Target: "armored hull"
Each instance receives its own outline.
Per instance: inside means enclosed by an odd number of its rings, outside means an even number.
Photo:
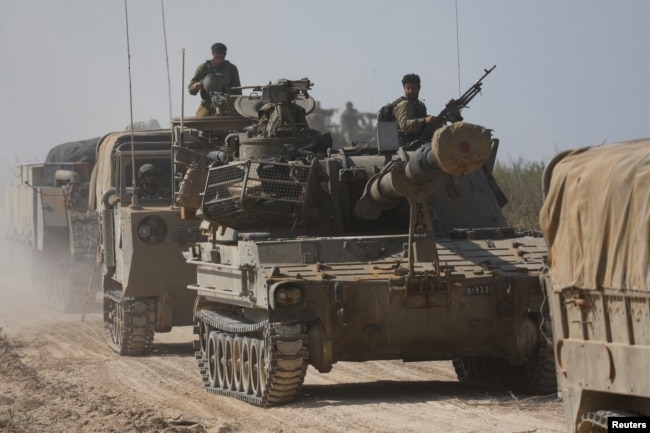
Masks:
[[[510,383],[520,389],[549,391],[553,386],[554,372],[541,364],[548,356],[549,345],[539,339],[537,328],[544,325],[539,310],[542,300],[537,275],[542,266],[542,256],[545,252],[543,239],[531,237],[504,238],[501,230],[483,231],[481,240],[437,238],[440,264],[426,263],[416,264],[414,276],[409,276],[405,251],[406,235],[259,240],[243,240],[234,245],[199,244],[195,248],[196,255],[189,261],[197,266],[197,285],[191,285],[200,299],[197,311],[201,323],[200,330],[202,371],[206,387],[210,392],[236,396],[258,404],[271,404],[286,401],[288,389],[276,394],[273,388],[274,380],[288,372],[279,367],[265,373],[243,370],[252,366],[244,363],[234,365],[232,375],[243,376],[237,387],[221,381],[214,356],[226,357],[217,346],[210,352],[210,338],[215,332],[225,345],[241,339],[240,345],[256,344],[271,347],[271,329],[293,329],[298,335],[280,340],[296,351],[290,354],[277,345],[268,356],[291,359],[293,386],[298,390],[307,365],[311,364],[321,372],[328,372],[336,362],[393,359],[413,361],[454,359],[461,380]],[[503,363],[490,371],[490,377],[482,377],[476,361],[502,358]],[[267,386],[255,391],[247,379],[257,375],[266,376]]]

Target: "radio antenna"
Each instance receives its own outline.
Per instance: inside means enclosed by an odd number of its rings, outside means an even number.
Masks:
[[[128,65],[129,97],[130,119],[131,156],[131,164],[132,184],[133,192],[131,196],[131,206],[134,207],[138,205],[136,190],[136,178],[135,161],[134,134],[133,111],[132,83],[131,74],[131,61],[129,37],[129,28],[128,13],[127,0],[124,1],[125,8],[126,28],[127,52]]]
[[[455,0],[456,23],[456,28],[457,50],[457,58],[458,80],[458,85],[459,97],[461,94],[461,87],[460,66],[460,58],[459,37],[459,32],[458,11],[458,2],[459,1]]]
[[[163,26],[163,30],[165,50],[166,65],[167,69],[168,87],[169,111],[169,116],[170,122],[172,117],[172,112],[171,89],[171,84],[169,63],[168,50],[167,38],[166,31],[165,14],[164,9],[164,0],[161,0],[162,22]]]

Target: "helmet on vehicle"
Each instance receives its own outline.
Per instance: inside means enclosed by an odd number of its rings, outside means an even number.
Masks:
[[[139,168],[138,175],[139,179],[142,179],[146,174],[151,173],[158,174],[158,171],[154,165],[148,163],[143,165]]]
[[[227,92],[228,88],[226,78],[223,74],[215,73],[210,73],[203,78],[202,83],[203,89],[209,93],[214,92]]]

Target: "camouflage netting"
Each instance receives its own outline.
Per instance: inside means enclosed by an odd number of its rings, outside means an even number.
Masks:
[[[46,163],[71,162],[88,162],[94,164],[96,157],[96,146],[100,138],[99,137],[89,139],[69,142],[58,145],[52,148],[48,153],[45,160]]]
[[[549,259],[555,290],[573,286],[586,289],[650,290],[650,138],[602,146],[574,150],[559,160],[553,168],[552,175],[546,198],[540,216],[540,224],[549,245]]]

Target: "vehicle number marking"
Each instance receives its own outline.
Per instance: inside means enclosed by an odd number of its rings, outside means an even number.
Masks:
[[[491,294],[493,291],[492,285],[487,284],[485,285],[470,286],[466,287],[466,294],[469,295],[476,295]]]

